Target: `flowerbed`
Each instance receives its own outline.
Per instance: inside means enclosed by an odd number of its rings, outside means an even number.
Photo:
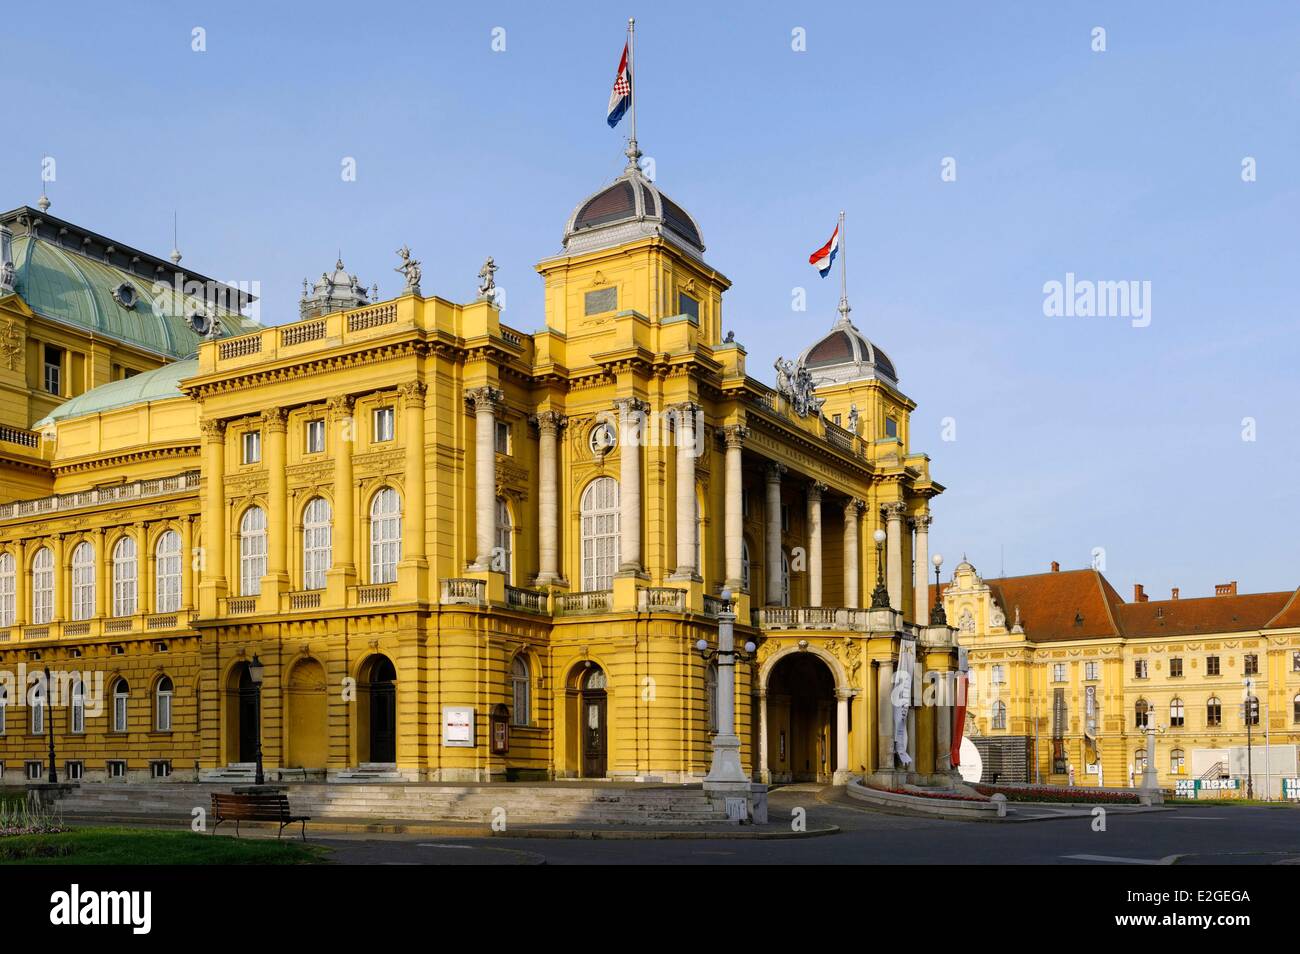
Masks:
[[[1140,804],[1137,793],[1108,791],[1085,788],[1062,788],[1053,786],[997,787],[975,783],[972,788],[984,795],[1003,794],[1008,801],[1027,802]]]
[[[989,798],[977,797],[956,793],[952,794],[909,790],[908,789],[886,788],[875,786],[867,786],[872,790],[901,795],[931,799],[983,803],[989,801]]]

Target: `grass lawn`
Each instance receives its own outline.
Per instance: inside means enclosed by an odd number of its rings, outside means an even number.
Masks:
[[[82,828],[51,835],[21,835],[0,837],[0,864],[112,865],[271,864],[310,864],[323,862],[328,850],[285,839],[281,841],[252,838],[239,839],[180,831],[163,831],[117,828]]]

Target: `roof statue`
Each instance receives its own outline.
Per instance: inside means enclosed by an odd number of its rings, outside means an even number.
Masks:
[[[493,257],[489,256],[478,274],[479,279],[478,294],[479,300],[496,303],[496,289],[494,276],[497,269]]]
[[[405,245],[395,253],[402,259],[402,264],[394,269],[405,276],[406,281],[405,288],[405,294],[420,294],[420,283],[422,275],[421,262],[412,258],[410,249]]]

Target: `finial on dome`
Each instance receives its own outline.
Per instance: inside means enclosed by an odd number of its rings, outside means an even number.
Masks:
[[[176,212],[174,212],[173,219],[173,248],[169,256],[174,265],[178,265],[183,257],[178,246],[178,217]]]
[[[37,204],[41,211],[44,212],[48,210],[51,205],[51,202],[47,195],[42,190],[42,194],[39,199]]]

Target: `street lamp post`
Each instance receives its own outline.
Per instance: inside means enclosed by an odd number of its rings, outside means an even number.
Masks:
[[[696,642],[696,649],[706,661],[715,659],[718,667],[717,691],[715,701],[718,725],[712,743],[712,759],[710,769],[705,779],[706,787],[720,782],[724,785],[749,784],[739,758],[740,740],[735,731],[735,664],[737,657],[746,660],[751,659],[757,647],[752,641],[747,641],[742,651],[734,648],[734,626],[736,618],[730,590],[724,588],[720,595],[724,606],[718,614],[718,649],[710,651],[706,640],[701,639]]]
[[[50,696],[51,676],[48,665],[44,669],[44,677],[45,681],[44,690],[43,708],[48,724],[48,756],[49,760],[48,781],[52,784],[58,784],[58,778],[56,760],[53,709]]]
[[[1253,679],[1247,678],[1245,682],[1246,697],[1243,706],[1243,712],[1245,719],[1247,731],[1247,786],[1246,791],[1247,799],[1253,799],[1253,768],[1252,745],[1252,727],[1254,712]]]
[[[256,723],[257,732],[255,785],[261,785],[265,783],[263,768],[262,739],[261,712],[261,690],[265,673],[265,669],[259,658],[255,653],[248,667],[249,676],[254,686],[256,694]]]
[[[940,569],[943,562],[942,554],[936,553],[932,558],[936,580],[934,604],[931,609],[930,625],[946,626],[948,622],[940,590]]]
[[[876,585],[872,595],[871,609],[891,608],[889,593],[884,580],[884,555],[883,546],[888,536],[883,529],[877,529],[872,536],[876,546],[877,566]]]

